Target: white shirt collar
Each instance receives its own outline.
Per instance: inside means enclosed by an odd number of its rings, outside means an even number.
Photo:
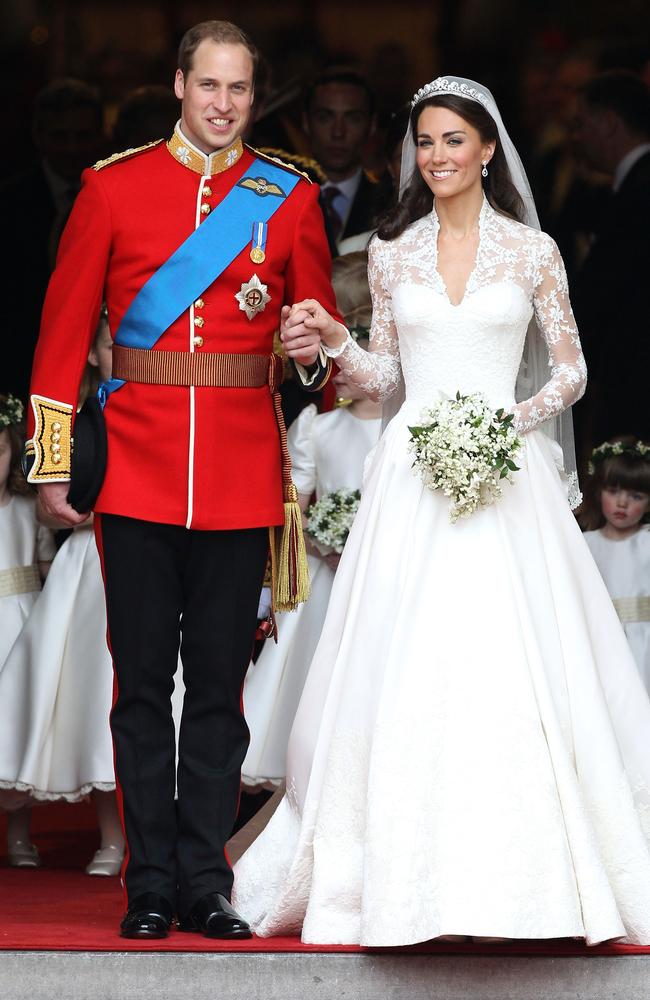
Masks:
[[[335,186],[339,191],[350,203],[354,198],[360,185],[363,172],[362,168],[359,168],[352,176],[341,181],[336,182],[328,180],[320,187],[324,188]]]
[[[646,142],[632,149],[619,163],[614,174],[613,185],[614,193],[619,190],[623,182],[631,170],[635,165],[646,153],[650,152],[650,142]]]

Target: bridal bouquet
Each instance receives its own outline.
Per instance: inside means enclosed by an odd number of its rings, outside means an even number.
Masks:
[[[360,496],[359,490],[340,489],[325,494],[307,509],[307,530],[314,540],[323,555],[333,551],[340,554],[343,550],[346,541],[359,504]]]
[[[512,481],[512,472],[519,470],[513,459],[522,442],[512,426],[512,414],[504,415],[503,409],[494,411],[480,392],[462,396],[458,391],[455,398],[443,400],[433,407],[424,410],[421,417],[421,426],[409,427],[411,438],[409,446],[415,457],[413,465],[418,471],[425,485],[432,490],[440,490],[450,498],[450,522],[454,522],[460,517],[467,517],[479,507],[494,503],[502,494],[502,480]]]

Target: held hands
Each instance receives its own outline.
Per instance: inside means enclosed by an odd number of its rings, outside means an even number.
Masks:
[[[329,314],[316,300],[308,299],[282,308],[280,334],[287,355],[300,364],[308,366],[316,361],[321,341],[331,348],[340,347],[347,335],[345,328],[334,320]]]
[[[69,488],[69,483],[53,482],[55,483],[41,483],[38,487],[39,499],[42,507],[47,515],[70,526],[76,526],[88,520],[89,513],[80,514],[66,501]]]

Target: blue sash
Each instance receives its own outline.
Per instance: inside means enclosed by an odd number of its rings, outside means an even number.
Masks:
[[[300,176],[265,161],[255,160],[222,201],[148,280],[135,297],[124,315],[114,340],[119,345],[132,348],[151,349],[162,335],[175,321],[223,272],[251,240],[251,229],[254,222],[267,222],[298,183]],[[111,379],[99,386],[98,397],[103,408],[109,395],[124,384],[124,380]],[[262,175],[268,183],[260,186],[255,181]]]

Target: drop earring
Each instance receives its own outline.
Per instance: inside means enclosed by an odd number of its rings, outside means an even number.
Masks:
[[[487,161],[482,161],[482,169],[481,173],[483,178],[487,178],[488,176]]]

